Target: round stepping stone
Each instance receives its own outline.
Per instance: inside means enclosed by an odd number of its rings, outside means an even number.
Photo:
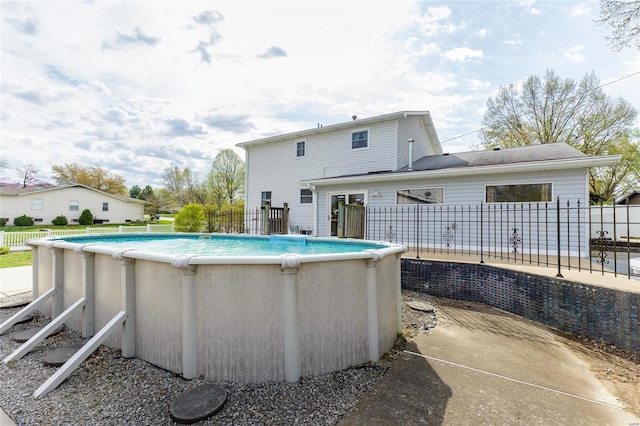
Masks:
[[[20,343],[24,343],[30,339],[45,327],[36,327],[18,332],[13,334],[12,338],[15,342]],[[58,333],[63,329],[62,325],[55,330],[47,337],[49,337]]]
[[[24,316],[13,325],[16,325],[28,322],[33,320],[34,319],[34,315],[32,314],[28,314]],[[6,320],[10,318],[8,317],[4,317],[0,316],[0,323],[2,323]]]
[[[44,359],[44,365],[49,366],[58,367],[63,365],[84,346],[82,345],[71,345],[73,346],[64,347],[48,352]]]
[[[170,413],[173,420],[178,423],[185,424],[192,424],[210,417],[220,411],[226,401],[227,395],[226,389],[218,385],[212,384],[204,384],[184,391],[175,398],[171,404],[170,409]]]
[[[7,296],[0,298],[0,308],[5,308],[21,306],[28,304],[32,301],[32,292],[31,291],[16,294],[15,295]]]
[[[410,308],[421,311],[428,312],[435,312],[435,307],[429,304],[424,302],[415,301],[411,301],[406,304],[410,307]]]

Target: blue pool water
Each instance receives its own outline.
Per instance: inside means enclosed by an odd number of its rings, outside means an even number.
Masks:
[[[304,237],[275,236],[269,237],[222,235],[104,235],[73,237],[63,237],[55,239],[80,244],[97,244],[117,248],[134,248],[141,251],[174,254],[192,254],[206,256],[271,256],[292,253],[303,255],[337,253],[347,253],[360,252],[367,249],[380,249],[386,246],[371,243],[352,241],[347,242],[343,241],[310,240]]]

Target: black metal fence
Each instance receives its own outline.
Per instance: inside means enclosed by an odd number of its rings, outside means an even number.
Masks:
[[[631,276],[631,258],[640,257],[640,205],[600,206],[582,206],[579,201],[574,202],[557,200],[549,203],[511,203],[464,205],[433,205],[423,204],[381,207],[366,207],[366,239],[387,241],[406,245],[417,257],[433,254],[479,257],[481,263],[488,258],[556,268],[560,277],[562,268],[594,271]]]

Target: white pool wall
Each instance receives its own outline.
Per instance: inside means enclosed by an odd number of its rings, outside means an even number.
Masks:
[[[291,354],[287,368],[285,341],[291,334],[292,324],[285,322],[287,289],[286,280],[294,280],[296,324],[293,324],[299,359],[299,376],[316,375],[357,365],[371,360],[370,319],[375,318],[377,323],[373,331],[377,336],[376,359],[392,348],[399,330],[399,257],[405,250],[403,246],[390,245],[376,252],[304,256],[297,257],[299,264],[292,268],[284,267],[280,257],[253,257],[217,258],[203,256],[191,257],[117,250],[93,245],[81,245],[68,242],[32,241],[32,245],[37,252],[37,291],[40,295],[52,287],[55,267],[53,249],[63,253],[63,310],[84,295],[83,255],[94,258],[95,305],[94,327],[96,332],[105,325],[123,308],[122,281],[122,262],[132,263],[135,286],[135,356],[169,371],[182,374],[191,369],[186,358],[195,357],[195,373],[207,379],[251,383],[286,380],[291,377]],[[183,303],[186,284],[191,278],[195,285],[195,354],[191,354],[183,347],[185,332]],[[376,305],[374,318],[369,308],[368,286],[372,281],[375,287]],[[115,348],[122,348],[122,332],[117,331],[104,343]],[[71,329],[82,331],[83,316],[75,315],[65,323]],[[54,310],[52,301],[40,309],[44,315],[51,316]]]

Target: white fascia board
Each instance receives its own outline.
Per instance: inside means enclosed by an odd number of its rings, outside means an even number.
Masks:
[[[368,126],[368,125],[395,120],[412,115],[425,115],[430,117],[429,111],[403,111],[367,118],[354,120],[346,122],[289,133],[269,137],[245,142],[237,143],[236,146],[245,149],[250,146],[263,144],[278,141],[303,138],[313,135],[326,133],[338,130],[342,130]],[[433,123],[429,120],[429,124],[433,127]]]
[[[484,175],[503,173],[509,173],[583,168],[600,167],[613,165],[621,159],[621,154],[595,157],[584,157],[571,159],[553,160],[485,166],[466,167],[420,171],[388,173],[330,178],[314,180],[301,180],[302,185],[322,186],[340,184],[364,183],[375,181],[399,181],[416,179]]]

